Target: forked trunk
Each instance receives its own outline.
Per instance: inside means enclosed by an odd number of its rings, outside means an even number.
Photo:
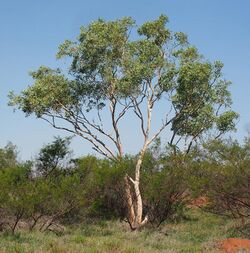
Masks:
[[[140,188],[140,172],[142,160],[142,157],[140,157],[137,162],[135,172],[135,180],[134,180],[128,176],[125,177],[125,190],[127,205],[128,211],[128,215],[127,219],[129,223],[132,230],[136,230],[140,228],[147,223],[148,219],[146,214],[143,220],[143,206],[141,193]],[[133,187],[130,186],[130,183],[132,183]],[[132,192],[131,190],[133,190],[133,194]]]

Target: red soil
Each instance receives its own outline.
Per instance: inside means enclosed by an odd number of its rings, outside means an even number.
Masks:
[[[250,252],[250,240],[245,239],[229,238],[230,239],[226,239],[221,242],[221,248],[224,252],[229,253],[236,253],[241,250],[247,250],[243,252]]]
[[[202,196],[200,197],[199,197],[195,199],[191,200],[190,204],[188,205],[190,208],[195,207],[202,207],[207,205],[208,203],[208,199],[206,197]]]

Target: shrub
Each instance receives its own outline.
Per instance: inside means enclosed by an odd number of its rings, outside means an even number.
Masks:
[[[126,217],[126,205],[124,197],[124,177],[126,173],[128,173],[130,168],[132,168],[131,164],[133,164],[133,159],[128,157],[123,160],[119,162],[114,162],[104,159],[98,159],[94,157],[89,156],[78,160],[77,163],[78,168],[77,172],[84,186],[85,192],[86,210],[86,214],[91,217],[100,218],[122,218],[122,219]]]
[[[186,162],[185,158],[182,154],[176,155],[168,153],[163,153],[158,159],[154,159],[154,157],[148,160],[152,167],[152,160],[154,165],[150,170],[144,171],[143,190],[145,201],[146,210],[149,215],[149,220],[153,225],[160,226],[163,221],[168,220],[175,220],[184,217],[184,213],[187,200],[188,202],[188,186],[186,178],[187,173]],[[145,162],[143,166],[147,166]]]
[[[13,234],[21,218],[25,217],[32,212],[34,201],[33,195],[34,191],[34,188],[31,181],[29,179],[30,172],[30,168],[25,166],[16,166],[18,167],[4,169],[0,170],[0,183],[1,187],[0,196],[0,208],[2,216],[2,221],[1,219],[2,226],[9,226]]]
[[[205,145],[205,149],[201,153],[202,160],[199,163],[200,167],[199,172],[195,174],[195,178],[198,183],[196,185],[196,191],[205,193],[208,198],[209,202],[205,209],[206,210],[217,214],[235,218],[239,218],[243,221],[247,221],[250,215],[250,139],[247,138],[242,146],[238,142],[231,139],[222,141],[220,140],[211,141]]]
[[[18,164],[17,159],[17,154],[18,154],[16,146],[9,142],[4,148],[0,148],[0,169],[8,168],[9,167],[13,167],[17,165]]]

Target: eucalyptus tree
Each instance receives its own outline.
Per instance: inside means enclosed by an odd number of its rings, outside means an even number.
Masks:
[[[57,58],[68,57],[72,62],[68,72],[43,66],[30,74],[35,82],[19,95],[10,94],[10,105],[14,106],[21,110],[28,116],[34,114],[38,118],[45,120],[56,129],[64,130],[77,135],[92,144],[94,150],[106,157],[113,160],[118,160],[125,156],[124,143],[126,139],[121,137],[121,120],[129,120],[131,113],[137,118],[138,127],[142,137],[142,145],[137,157],[134,176],[125,175],[124,189],[127,206],[127,219],[133,229],[137,229],[146,223],[148,219],[143,207],[140,185],[140,171],[143,158],[148,148],[164,131],[170,131],[169,145],[174,146],[178,145],[184,148],[188,152],[194,142],[198,141],[203,134],[212,131],[216,137],[234,128],[237,114],[230,109],[231,102],[230,93],[227,89],[230,83],[222,78],[222,63],[218,61],[211,63],[199,54],[197,49],[189,44],[187,37],[184,33],[171,31],[167,26],[168,18],[162,14],[157,20],[147,22],[138,27],[132,19],[128,17],[113,21],[107,21],[99,19],[86,26],[82,27],[76,41],[66,40],[59,48]],[[156,114],[159,109],[163,120],[159,122],[158,129],[152,127],[152,116]],[[102,117],[109,118],[109,125]],[[131,134],[126,131],[125,135]]]

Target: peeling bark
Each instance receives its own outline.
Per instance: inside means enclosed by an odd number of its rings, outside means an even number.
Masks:
[[[131,225],[133,228],[133,224],[135,220],[135,212],[134,207],[133,200],[131,192],[131,188],[129,182],[127,174],[124,179],[125,181],[125,190],[126,200],[128,211],[128,218],[127,216],[128,221]]]

